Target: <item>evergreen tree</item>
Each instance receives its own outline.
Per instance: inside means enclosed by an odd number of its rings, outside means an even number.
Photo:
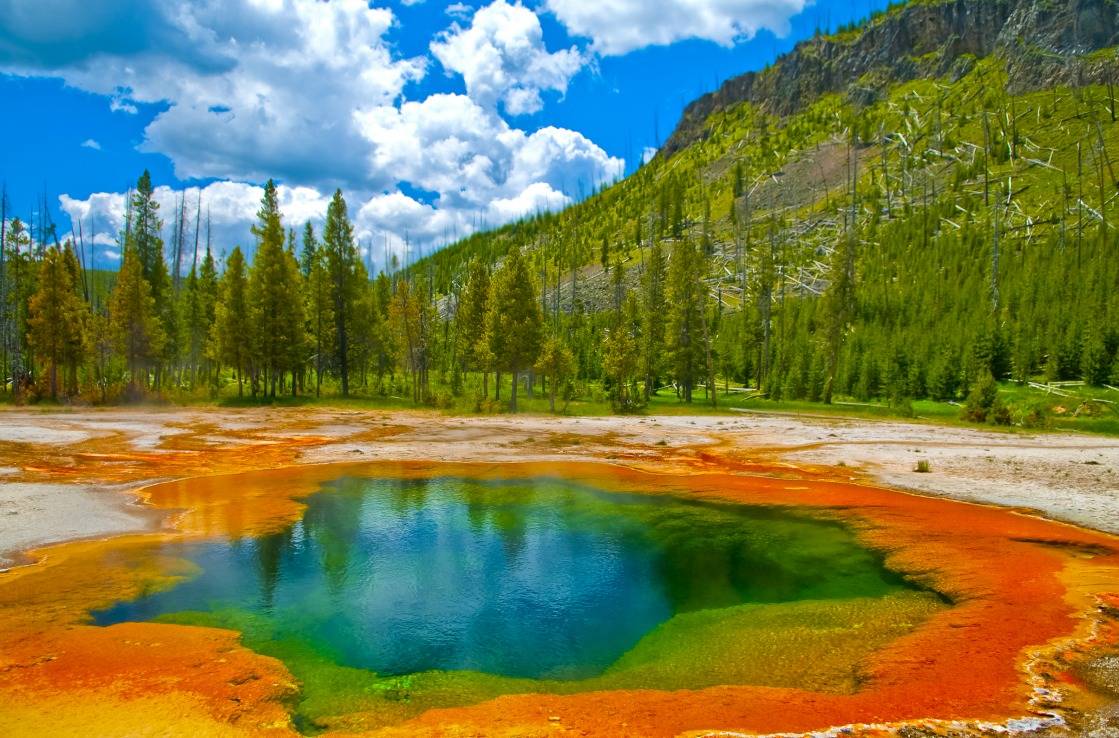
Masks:
[[[332,286],[325,253],[316,241],[310,225],[308,223],[304,236],[302,265],[306,275],[306,312],[314,357],[315,381],[315,395],[320,396],[323,374],[329,365],[328,360],[335,355],[334,299],[331,291]]]
[[[316,258],[319,254],[319,249],[312,224],[309,220],[304,227],[302,242],[302,248],[300,258],[300,265],[302,273],[305,279],[310,277]]]
[[[838,370],[843,342],[856,310],[855,279],[857,234],[852,230],[837,246],[833,256],[831,271],[831,280],[825,298],[825,313],[827,321],[826,356],[826,374],[822,399],[825,404],[831,404]]]
[[[214,323],[210,338],[210,357],[217,364],[224,364],[235,371],[238,384],[238,397],[242,397],[245,376],[249,370],[252,354],[250,340],[253,333],[249,288],[245,259],[240,248],[236,246],[227,261],[220,285],[220,299],[216,306]]]
[[[641,405],[641,398],[637,384],[637,377],[641,369],[641,342],[640,329],[641,321],[639,304],[636,296],[631,293],[626,298],[604,340],[603,353],[603,368],[606,375],[610,380],[610,392],[612,404],[615,410],[626,412],[634,410]]]
[[[252,339],[253,364],[250,374],[253,379],[254,394],[259,384],[265,394],[274,398],[286,371],[291,368],[294,374],[293,348],[299,344],[303,329],[301,300],[293,298],[298,294],[298,270],[294,258],[285,248],[285,235],[281,220],[275,183],[270,179],[265,186],[258,222],[252,231],[258,239],[258,245],[250,273],[248,293],[252,323]]]
[[[340,376],[343,397],[349,395],[349,344],[358,292],[363,281],[359,275],[357,268],[360,264],[353,234],[353,228],[348,218],[346,203],[340,190],[336,191],[328,208],[323,237],[323,246],[333,299],[333,311],[336,347],[336,364]]]
[[[642,369],[644,377],[644,391],[646,402],[654,392],[664,367],[665,335],[666,287],[666,264],[663,249],[660,242],[654,242],[650,249],[642,284],[643,292],[641,338],[642,336]]]
[[[5,369],[12,379],[13,390],[17,395],[28,380],[32,369],[34,356],[29,344],[28,305],[36,289],[38,265],[33,256],[30,236],[19,218],[14,218],[8,226],[5,236],[6,243],[2,244],[5,261],[5,281],[2,310],[0,316],[3,323],[3,348],[5,355]]]
[[[201,343],[200,354],[204,360],[208,359],[207,346],[210,332],[216,321],[216,314],[219,295],[219,280],[217,272],[217,266],[208,245],[200,271],[197,288],[198,313],[200,325],[195,327]],[[207,375],[209,382],[214,383],[217,379],[212,367],[208,361],[203,361],[203,368]]]
[[[434,316],[434,307],[428,298],[428,285],[416,284],[402,278],[397,283],[390,305],[390,322],[394,336],[394,344],[399,355],[401,365],[411,373],[413,398],[417,404],[428,399],[428,372],[431,362]]]
[[[465,286],[459,302],[456,323],[457,353],[463,371],[478,371],[482,373],[483,381],[483,398],[488,398],[488,378],[490,361],[489,340],[487,332],[487,320],[491,287],[489,270],[481,260],[476,258],[470,264]]]
[[[162,368],[173,362],[178,352],[178,325],[177,306],[173,298],[170,272],[164,257],[164,243],[161,235],[164,224],[159,216],[159,204],[155,199],[150,174],[146,169],[138,180],[130,202],[129,227],[126,232],[126,248],[135,251],[141,267],[141,275],[149,287],[154,303],[155,314],[160,323],[161,331],[164,336],[156,367],[157,382],[162,377]]]
[[[707,295],[705,286],[702,281],[702,259],[695,246],[688,238],[677,242],[674,246],[669,266],[666,342],[673,376],[678,386],[678,391],[686,403],[692,402],[693,391],[698,379],[705,374],[704,323],[705,319]]]
[[[290,395],[295,397],[302,388],[302,381],[309,358],[308,337],[306,326],[306,307],[304,297],[306,288],[298,259],[290,241],[289,248],[284,254],[283,284],[288,291],[289,298],[286,315],[288,329],[285,335],[287,342],[286,365],[290,373]]]
[[[545,340],[535,367],[536,372],[547,379],[549,391],[549,408],[552,413],[556,412],[556,399],[560,392],[560,387],[564,388],[565,409],[566,408],[567,390],[576,368],[575,359],[569,348],[557,337],[553,336]]]
[[[381,352],[386,330],[377,301],[374,283],[370,281],[364,265],[359,262],[357,268],[358,294],[354,304],[354,315],[351,347],[352,367],[356,367],[359,371],[362,386],[367,386],[367,372],[372,367],[376,373],[378,359]]]
[[[534,283],[526,261],[520,249],[513,249],[494,277],[493,292],[487,324],[490,348],[496,370],[510,372],[513,379],[510,403],[510,412],[517,412],[518,374],[532,367],[539,354],[542,337],[542,317]]]
[[[50,396],[53,401],[58,398],[60,365],[73,371],[69,373],[67,392],[73,394],[77,392],[76,379],[77,367],[81,360],[84,339],[85,311],[77,292],[74,276],[67,264],[65,251],[56,246],[46,249],[39,271],[38,289],[30,299],[28,325],[30,334],[28,339],[40,361],[46,365],[49,378]]]
[[[1089,336],[1081,357],[1081,371],[1083,381],[1090,386],[1101,387],[1105,384],[1109,378],[1111,366],[1108,360],[1108,350],[1100,331],[1093,326],[1089,331]]]
[[[390,377],[394,375],[396,349],[393,332],[389,329],[390,306],[392,299],[392,282],[382,270],[374,281],[371,300],[373,308],[377,313],[377,322],[381,327],[380,336],[374,361],[378,384],[383,386],[383,378],[387,373]]]
[[[134,394],[147,386],[148,373],[158,362],[163,352],[166,336],[156,311],[156,305],[150,286],[143,275],[143,268],[137,249],[126,247],[110,302],[110,327],[118,353],[123,357],[128,371],[129,386]]]

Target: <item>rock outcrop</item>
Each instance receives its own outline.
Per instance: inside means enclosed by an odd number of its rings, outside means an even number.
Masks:
[[[670,156],[705,136],[705,121],[715,112],[742,102],[750,102],[773,114],[784,115],[796,112],[826,93],[847,93],[860,102],[872,102],[885,86],[922,77],[941,76],[965,71],[972,59],[998,54],[1007,60],[1011,86],[1017,90],[1104,81],[1119,72],[1115,55],[1094,55],[1098,51],[1119,45],[1119,3],[1114,0],[912,0],[909,4],[891,10],[852,32],[831,36],[820,36],[803,42],[764,71],[748,73],[726,81],[721,88],[694,101],[685,110],[677,129],[661,149],[662,156]]]

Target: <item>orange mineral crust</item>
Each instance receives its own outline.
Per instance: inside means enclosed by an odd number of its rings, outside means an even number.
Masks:
[[[285,707],[298,687],[281,663],[244,649],[232,632],[170,625],[128,624],[102,628],[87,626],[89,610],[169,584],[190,573],[181,561],[158,556],[158,544],[171,539],[259,535],[299,519],[303,498],[340,474],[409,476],[468,475],[487,477],[558,475],[608,488],[688,495],[743,503],[803,507],[848,521],[866,544],[886,552],[888,564],[945,594],[954,604],[881,650],[864,665],[861,689],[852,695],[745,686],[725,686],[692,691],[612,691],[571,695],[510,695],[468,707],[432,710],[404,723],[369,734],[386,736],[531,735],[667,736],[705,731],[796,732],[849,724],[945,719],[998,721],[1037,714],[1036,686],[1078,690],[1077,679],[1048,666],[1052,658],[1080,658],[1115,630],[1098,622],[1100,604],[1119,593],[1119,539],[1005,510],[823,479],[818,469],[800,479],[719,473],[659,474],[600,464],[392,464],[300,467],[157,484],[144,491],[155,509],[173,511],[165,532],[57,546],[34,553],[38,563],[0,575],[0,722],[8,734],[119,734],[263,735],[293,732]],[[361,715],[351,715],[344,724],[361,728]]]

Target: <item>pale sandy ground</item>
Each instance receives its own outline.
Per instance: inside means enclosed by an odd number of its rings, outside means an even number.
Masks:
[[[751,464],[787,464],[791,474],[799,467],[835,466],[835,476],[965,500],[1028,509],[1051,518],[1119,534],[1119,439],[1069,434],[1024,435],[906,423],[757,414],[728,417],[572,418],[495,416],[455,418],[426,413],[324,409],[121,409],[60,412],[8,409],[0,412],[0,566],[10,565],[18,551],[55,541],[148,529],[160,524],[127,493],[155,480],[212,472],[210,450],[226,452],[225,465],[261,466],[258,448],[291,449],[290,463],[374,460],[478,461],[609,461],[642,467],[725,460],[748,471]],[[918,458],[930,461],[931,474],[913,472]]]

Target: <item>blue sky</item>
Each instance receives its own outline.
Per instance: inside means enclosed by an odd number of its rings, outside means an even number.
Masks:
[[[884,6],[886,0],[662,0],[498,0],[464,3],[433,0],[331,0],[159,0],[0,0],[0,134],[6,142],[0,168],[11,206],[26,219],[44,196],[63,232],[79,221],[87,239],[96,234],[98,264],[112,267],[118,257],[115,238],[123,212],[123,194],[144,168],[151,170],[168,222],[178,197],[210,214],[217,250],[252,244],[248,230],[265,178],[276,177],[289,225],[319,220],[335,186],[345,190],[361,241],[377,256],[410,242],[413,255],[477,228],[499,224],[534,210],[559,208],[629,171],[670,134],[685,104],[731,76],[762,67],[819,27],[834,27]]]

